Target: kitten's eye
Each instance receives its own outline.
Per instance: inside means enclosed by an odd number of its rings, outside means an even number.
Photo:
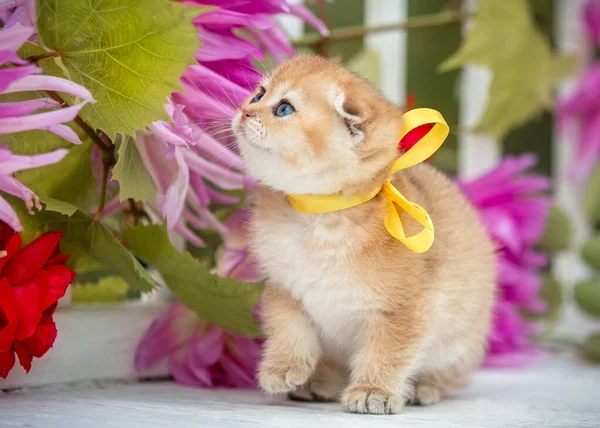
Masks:
[[[265,89],[261,87],[259,93],[255,96],[254,96],[250,102],[251,103],[255,103],[261,100],[265,94],[266,90]]]
[[[274,112],[275,116],[280,117],[282,117],[290,115],[295,112],[295,110],[292,105],[287,102],[281,102]]]

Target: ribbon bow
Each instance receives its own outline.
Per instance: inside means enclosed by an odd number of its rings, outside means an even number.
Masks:
[[[387,207],[384,223],[388,233],[412,251],[416,253],[423,253],[430,248],[434,240],[434,228],[431,219],[426,210],[414,202],[407,200],[398,189],[393,186],[390,179],[380,187],[367,194],[344,197],[341,192],[329,195],[288,195],[288,199],[294,209],[300,212],[308,214],[319,214],[333,212],[357,206],[370,200],[381,193],[387,201]],[[421,108],[408,111],[403,115],[400,137],[401,145],[404,138],[412,131],[425,125],[431,126],[430,130],[409,150],[391,165],[391,175],[398,171],[408,168],[426,160],[434,154],[443,143],[449,132],[449,127],[440,113],[431,109]],[[404,211],[422,225],[423,229],[415,235],[406,236],[400,217],[399,208]]]

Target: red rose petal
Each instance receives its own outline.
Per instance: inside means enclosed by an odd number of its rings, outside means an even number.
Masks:
[[[14,233],[8,241],[5,248],[7,252],[6,256],[0,259],[0,272],[1,274],[5,265],[10,259],[13,255],[17,253],[21,247],[22,243],[21,237],[18,233]]]
[[[14,349],[16,353],[20,364],[28,374],[31,368],[31,363],[33,358],[23,343],[16,341],[14,344]]]
[[[48,266],[56,264],[61,264],[61,265],[66,263],[70,257],[70,255],[63,255],[57,254],[59,255],[54,255],[46,262],[44,266]]]
[[[15,363],[15,358],[14,353],[11,348],[9,352],[0,353],[0,378],[6,379],[9,373],[13,367]]]
[[[6,278],[0,278],[0,353],[12,352],[10,350],[16,334],[18,322],[17,305],[16,300],[11,286]]]
[[[61,232],[48,232],[32,242],[23,248],[11,257],[7,264],[5,265],[3,275],[6,276],[13,285],[21,283],[27,280],[37,273],[49,259],[55,250],[63,233]]]
[[[44,302],[43,307],[45,309],[58,301],[65,293],[67,288],[72,282],[75,276],[75,273],[65,266],[61,265],[52,265],[50,266],[44,267],[43,271],[47,273],[49,277],[49,289]]]
[[[44,315],[34,334],[23,342],[30,354],[34,357],[39,358],[43,356],[53,345],[57,336],[57,328],[52,318]]]
[[[40,271],[24,284],[12,287],[16,299],[19,324],[17,329],[16,338],[21,341],[31,336],[34,332],[41,319],[44,308],[43,306],[50,287],[50,277],[45,271]]]

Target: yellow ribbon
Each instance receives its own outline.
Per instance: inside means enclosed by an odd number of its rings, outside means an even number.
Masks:
[[[431,219],[426,210],[417,204],[406,199],[399,190],[392,186],[391,179],[368,194],[356,195],[346,198],[341,192],[329,195],[288,195],[288,199],[294,209],[300,212],[308,214],[319,214],[333,212],[357,206],[370,200],[381,193],[387,199],[387,207],[384,223],[388,233],[415,253],[423,253],[430,248],[434,240],[434,228]],[[403,116],[400,136],[400,140],[415,128],[427,124],[433,124],[432,129],[411,148],[391,165],[391,175],[398,171],[408,168],[426,160],[434,154],[443,143],[449,132],[449,128],[442,115],[436,110],[421,108],[406,112]],[[422,225],[423,229],[415,235],[406,236],[397,208],[400,208]]]

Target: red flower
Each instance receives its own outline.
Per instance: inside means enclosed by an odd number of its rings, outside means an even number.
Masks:
[[[57,330],[52,317],[58,301],[65,293],[68,286],[74,279],[75,273],[63,265],[69,257],[60,254],[58,246],[62,232],[48,232],[21,249],[21,236],[4,223],[0,221],[0,377],[6,378],[15,363],[15,354],[23,368],[29,373],[33,357],[40,358],[53,346],[57,334]]]

